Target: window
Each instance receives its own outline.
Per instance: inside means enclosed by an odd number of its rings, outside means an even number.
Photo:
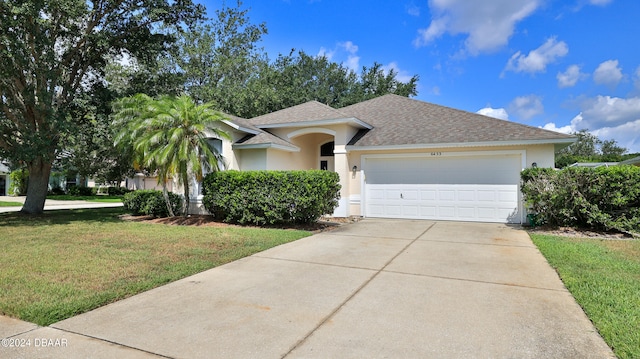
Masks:
[[[208,138],[207,141],[210,147],[214,153],[217,151],[217,153],[222,154],[222,140],[215,138]]]
[[[333,157],[334,155],[334,141],[332,141],[322,145],[320,149],[320,156],[322,157],[329,156]]]

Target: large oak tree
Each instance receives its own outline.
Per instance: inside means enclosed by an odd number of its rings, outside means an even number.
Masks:
[[[182,28],[191,26],[204,16],[204,8],[188,0],[34,0],[1,0],[0,8],[0,156],[26,166],[29,171],[29,186],[22,212],[39,213],[43,211],[51,168],[62,141],[77,130],[74,113],[77,108],[77,99],[90,90],[94,84],[102,81],[103,70],[108,59],[126,54],[140,62],[151,62],[175,40],[173,35]]]

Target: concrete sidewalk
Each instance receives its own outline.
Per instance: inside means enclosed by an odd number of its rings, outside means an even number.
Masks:
[[[79,201],[55,200],[47,199],[45,202],[44,210],[78,209],[87,208],[96,208],[119,207],[124,205],[121,203],[115,203],[99,202]],[[26,197],[22,196],[16,197],[10,196],[0,196],[0,201],[24,203]],[[13,206],[11,207],[0,207],[0,213],[11,212],[17,212],[21,210],[22,206]]]
[[[79,358],[132,358],[157,357],[184,358],[614,358],[613,354],[523,230],[499,224],[368,219],[274,248],[43,328],[17,321],[10,325],[0,321],[0,336],[31,343],[29,348],[0,348],[0,357]]]

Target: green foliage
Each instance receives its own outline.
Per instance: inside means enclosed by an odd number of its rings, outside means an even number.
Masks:
[[[297,223],[309,223],[318,219],[321,215],[332,213],[338,204],[340,186],[338,173],[327,171],[312,170],[308,171],[228,171],[212,173],[206,176],[203,184],[204,204],[206,209],[216,217],[228,222],[259,225],[270,224]]]
[[[557,152],[556,155],[555,166],[558,168],[563,168],[578,162],[618,162],[624,159],[627,149],[619,146],[615,140],[602,140],[590,133],[587,128],[571,134],[577,137],[577,141],[569,146]]]
[[[124,208],[129,211],[134,215],[148,215],[156,217],[168,217],[169,213],[165,199],[162,191],[156,190],[137,190],[129,192],[124,195],[123,202]],[[182,199],[179,195],[172,193],[168,193],[168,196],[170,204],[174,213],[179,212],[182,206]]]
[[[82,186],[70,186],[67,190],[67,194],[74,196],[95,196],[97,192],[97,188]]]
[[[19,196],[25,195],[27,191],[29,174],[27,170],[22,169],[20,170],[15,170],[10,173],[10,178],[11,182],[8,193],[12,195]]]
[[[124,187],[118,187],[110,186],[112,187],[108,187],[107,192],[108,196],[122,196],[128,193],[132,191]]]
[[[132,152],[137,165],[157,174],[159,184],[162,184],[166,192],[166,183],[177,177],[177,182],[184,190],[183,215],[187,215],[190,192],[190,179],[202,180],[204,172],[217,171],[225,166],[220,153],[208,143],[208,136],[211,135],[219,139],[231,139],[227,133],[214,125],[225,118],[220,113],[212,109],[211,104],[197,105],[189,96],[183,95],[178,97],[164,96],[156,100],[142,94],[118,100],[115,105],[115,125],[121,129],[116,138],[116,146]],[[175,215],[170,210],[168,215]]]
[[[72,139],[82,128],[77,122],[87,108],[77,101],[102,83],[106,62],[125,54],[139,63],[151,63],[171,46],[174,39],[172,33],[187,28],[204,17],[205,9],[189,0],[115,1],[50,0],[46,1],[0,1],[0,118],[0,157],[25,164],[30,173],[30,184],[23,211],[29,213],[42,213],[51,166],[65,141]]]
[[[521,173],[522,183],[521,189],[525,201],[533,212],[537,214],[537,219],[542,222],[554,226],[561,225],[611,230],[640,232],[640,167],[630,166],[614,166],[594,168],[573,167],[558,171],[547,169],[527,169]]]
[[[221,106],[223,110],[241,117],[249,118],[279,110],[314,100],[335,108],[343,107],[390,93],[408,97],[416,95],[418,76],[414,75],[407,83],[397,80],[398,73],[394,69],[386,70],[378,62],[369,67],[363,67],[359,75],[345,65],[336,63],[323,56],[311,56],[300,50],[295,56],[293,52],[288,55],[281,55],[272,63],[261,62],[256,73],[236,95],[237,99],[230,106]]]

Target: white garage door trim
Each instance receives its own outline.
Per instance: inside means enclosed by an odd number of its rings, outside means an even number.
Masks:
[[[526,151],[522,150],[508,151],[440,152],[367,155],[362,155],[362,170],[364,174],[361,178],[363,216],[374,217],[496,222],[522,223],[523,216],[521,195],[519,190],[519,171],[526,166]],[[469,159],[474,163],[483,163],[489,167],[500,168],[503,164],[518,174],[510,173],[505,183],[493,183],[492,177],[496,171],[478,172],[479,177],[486,177],[477,181],[468,177],[468,170],[463,174],[454,172]],[[421,169],[404,167],[413,163],[427,167],[446,164],[454,170],[451,177],[439,175],[427,168],[422,170],[435,177],[423,182],[423,177],[416,175]],[[390,165],[399,168],[407,168],[407,172],[397,171],[398,175],[392,174],[393,179],[402,183],[386,183],[380,176],[381,169],[373,167],[375,162],[381,159],[398,159],[398,161],[378,161],[377,165]],[[367,182],[367,172],[369,168],[371,182],[380,182],[375,184]],[[395,170],[384,168],[388,172]],[[453,161],[444,162],[449,158]]]

